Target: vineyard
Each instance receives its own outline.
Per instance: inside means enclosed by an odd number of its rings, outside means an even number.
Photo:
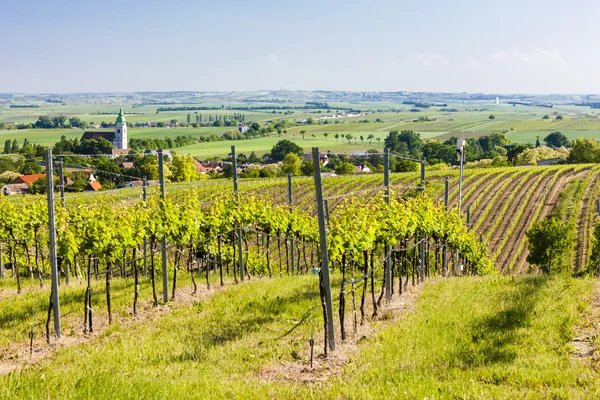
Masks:
[[[391,174],[387,188],[381,175],[321,178],[330,278],[324,274],[318,222],[318,188],[312,178],[239,180],[236,193],[231,180],[168,184],[162,199],[160,187],[134,188],[90,194],[70,194],[55,203],[56,247],[60,285],[61,329],[67,339],[77,342],[122,329],[147,319],[158,328],[166,305],[208,315],[201,346],[220,346],[259,332],[262,326],[290,335],[290,345],[318,371],[330,368],[317,357],[331,355],[333,336],[340,346],[360,339],[368,327],[391,318],[392,311],[424,283],[454,276],[521,274],[534,271],[527,261],[526,231],[535,223],[553,214],[577,234],[574,246],[562,258],[572,272],[586,272],[600,254],[594,236],[600,169],[591,165],[565,165],[549,167],[520,167],[465,170],[462,186],[462,207],[457,210],[459,177],[455,170],[428,171],[424,183],[416,172]],[[53,333],[50,250],[46,198],[33,196],[18,200],[0,198],[0,364],[9,372],[21,361],[60,345]],[[203,304],[213,298],[219,308],[206,311]],[[285,322],[276,315],[263,316],[269,310],[287,315]],[[263,300],[251,287],[265,288]],[[196,357],[188,347],[180,357]],[[327,286],[333,300],[328,309]],[[236,309],[226,303],[234,300]]]

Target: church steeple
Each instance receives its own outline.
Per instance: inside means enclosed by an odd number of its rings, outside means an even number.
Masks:
[[[128,142],[127,137],[127,125],[125,117],[124,117],[122,108],[120,108],[115,124],[115,133],[113,143],[113,149],[127,149]]]

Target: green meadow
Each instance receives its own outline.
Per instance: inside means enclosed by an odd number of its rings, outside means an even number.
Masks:
[[[124,323],[132,318],[121,311],[111,327],[103,330],[90,339],[59,347],[46,358],[0,377],[0,396],[4,399],[60,399],[219,398],[410,399],[516,398],[593,399],[600,395],[600,377],[591,366],[591,361],[573,356],[578,326],[598,323],[589,318],[592,294],[596,287],[593,279],[578,279],[564,276],[503,276],[438,279],[425,284],[411,311],[372,321],[372,332],[364,336],[351,336],[345,344],[337,337],[338,350],[343,356],[328,364],[321,359],[322,337],[317,336],[315,371],[310,370],[308,341],[315,331],[322,332],[317,281],[311,276],[287,277],[254,281],[220,290],[210,297],[155,310],[160,318],[145,318],[133,323]],[[132,290],[130,285],[123,292],[125,301],[130,300]],[[0,306],[0,314],[11,313],[8,308]],[[25,307],[15,298],[17,309]]]

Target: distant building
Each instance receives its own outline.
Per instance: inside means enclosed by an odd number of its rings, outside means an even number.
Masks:
[[[84,189],[84,191],[96,191],[100,190],[102,186],[101,185],[99,182],[95,181],[91,182],[89,182],[87,186]]]
[[[496,97],[495,102],[496,105],[500,104],[499,103],[499,97]]]
[[[34,174],[32,175],[21,175],[16,178],[11,182],[7,184],[2,187],[2,192],[4,195],[23,194],[28,193],[30,188],[31,184],[39,179],[45,179],[47,174]]]
[[[121,107],[114,126],[114,131],[86,131],[82,136],[81,140],[89,140],[103,138],[111,142],[113,146],[113,150],[121,150],[121,152],[117,152],[117,154],[123,154],[122,150],[127,150],[128,143],[127,140],[127,124]],[[112,156],[115,156],[114,151]]]
[[[147,149],[149,150],[145,150],[143,154],[146,155],[158,156],[158,152],[159,151]],[[171,150],[167,150],[163,149],[163,157],[167,157],[171,159],[172,159],[172,155],[170,151]]]
[[[241,124],[239,124],[238,129],[241,134],[245,134],[249,129],[248,125],[245,123]]]
[[[362,174],[372,173],[372,171],[370,169],[370,168],[363,164],[355,166],[355,173],[364,173]]]

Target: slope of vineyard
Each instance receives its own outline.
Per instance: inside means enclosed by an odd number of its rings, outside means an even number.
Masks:
[[[575,179],[584,179],[585,185],[576,219],[577,238],[572,261],[574,270],[580,270],[587,264],[590,233],[595,210],[595,202],[598,196],[597,183],[600,175],[594,173],[591,179],[586,179],[593,167],[584,165],[568,166],[545,167],[514,167],[464,170],[461,213],[465,218],[468,208],[470,212],[470,227],[487,245],[489,253],[494,256],[497,269],[506,272],[526,272],[529,268],[526,259],[527,252],[525,233],[532,223],[546,217],[552,210],[560,194],[569,182]],[[382,174],[335,176],[323,178],[323,192],[328,212],[332,212],[347,198],[355,198],[364,205],[369,204],[376,198],[382,198],[384,188]],[[192,188],[205,205],[210,203],[216,194],[222,195],[233,194],[233,183],[229,180],[169,184],[166,191],[174,203],[185,201]],[[288,205],[287,178],[253,180],[239,180],[240,195],[264,200],[276,205]],[[444,201],[444,180],[449,180],[449,208],[456,208],[458,196],[458,170],[428,171],[425,189],[429,196],[440,203]],[[316,216],[314,183],[312,177],[293,177],[292,194],[294,209]],[[68,194],[67,205],[84,204],[92,199],[96,202],[136,201],[141,198],[141,189],[129,189],[103,193],[95,196]],[[420,182],[419,173],[391,173],[390,186],[398,197],[409,191],[418,190]],[[159,195],[156,187],[148,189],[148,197],[153,198]]]

